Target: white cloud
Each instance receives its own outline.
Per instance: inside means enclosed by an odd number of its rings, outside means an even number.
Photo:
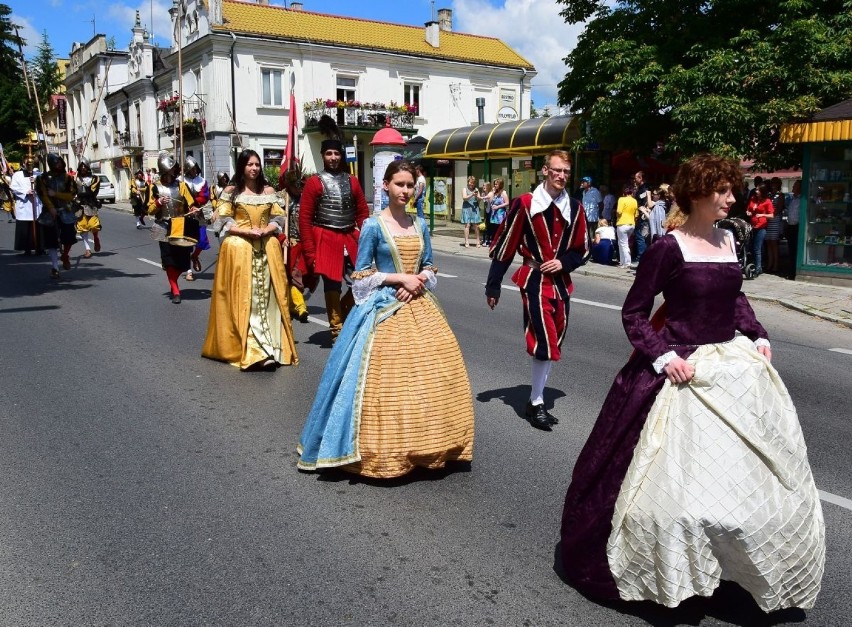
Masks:
[[[453,16],[454,30],[498,38],[503,41],[535,66],[537,73],[532,82],[533,99],[537,108],[557,102],[557,84],[563,79],[567,69],[563,60],[576,45],[577,37],[583,32],[584,24],[568,25],[559,14],[560,6],[552,0],[503,0],[502,6],[494,6],[486,0],[455,0]]]
[[[34,57],[38,51],[38,47],[42,39],[42,32],[34,27],[31,21],[25,17],[13,13],[10,17],[10,21],[14,24],[18,26],[18,32],[20,36],[24,41],[24,54],[27,59]],[[17,46],[15,48],[17,52]]]

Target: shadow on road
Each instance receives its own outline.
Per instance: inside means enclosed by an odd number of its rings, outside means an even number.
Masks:
[[[483,403],[487,403],[495,399],[500,400],[514,411],[518,417],[525,419],[524,411],[527,403],[530,399],[530,385],[516,385],[516,386],[485,391],[476,395],[476,401]],[[544,395],[546,399],[545,404],[548,410],[553,409],[554,401],[566,396],[565,392],[554,388],[546,387]]]
[[[151,273],[126,273],[103,265],[97,260],[102,256],[107,256],[114,253],[96,253],[91,259],[83,259],[81,255],[72,256],[72,270],[62,271],[59,279],[51,279],[50,274],[51,265],[48,256],[25,256],[18,253],[0,252],[0,274],[5,278],[0,284],[0,298],[11,298],[27,296],[35,296],[69,290],[88,289],[95,282],[118,278],[144,278],[152,276]]]
[[[577,592],[592,602],[627,616],[637,617],[656,627],[674,627],[680,625],[700,625],[708,618],[743,627],[769,627],[780,624],[801,623],[806,620],[806,612],[798,608],[790,608],[773,612],[768,614],[762,611],[748,592],[735,583],[722,581],[711,597],[693,597],[686,600],[675,608],[669,608],[650,601],[602,601]],[[553,570],[564,583],[576,590],[567,579],[561,559],[560,543],[555,546]]]
[[[319,482],[339,483],[346,482],[350,485],[367,485],[380,488],[393,488],[402,487],[416,482],[433,481],[439,481],[450,475],[471,472],[473,462],[449,461],[444,468],[434,469],[416,468],[404,476],[390,479],[376,479],[358,475],[334,468],[326,469],[316,472],[300,471],[300,474],[316,474]]]

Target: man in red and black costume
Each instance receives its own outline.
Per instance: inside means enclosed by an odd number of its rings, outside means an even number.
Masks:
[[[306,182],[301,197],[299,227],[303,255],[308,272],[322,277],[328,318],[332,340],[336,339],[341,329],[347,313],[354,303],[351,290],[341,299],[344,270],[347,256],[353,265],[357,257],[357,248],[361,225],[369,213],[366,199],[357,178],[344,171],[343,144],[340,138],[333,132],[331,137],[321,143],[324,171],[309,178]]]
[[[524,262],[511,278],[520,289],[524,310],[524,322],[527,351],[532,358],[532,380],[530,400],[525,407],[525,416],[534,427],[548,431],[559,421],[546,410],[543,397],[544,388],[554,361],[560,361],[562,343],[565,335],[573,286],[570,272],[586,263],[589,256],[589,242],[585,214],[581,203],[566,193],[566,183],[570,180],[571,168],[569,155],[563,151],[552,151],[547,157],[542,171],[545,179],[533,192],[524,194],[515,199],[506,218],[497,233],[490,254],[492,261],[486,286],[487,304],[493,309],[499,301],[502,281],[517,252]]]

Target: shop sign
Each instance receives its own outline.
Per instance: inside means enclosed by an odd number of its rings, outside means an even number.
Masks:
[[[64,97],[57,100],[58,123],[58,127],[63,130],[67,129],[67,103]]]
[[[510,107],[503,107],[498,110],[497,115],[497,119],[499,123],[514,121],[518,120],[518,116],[517,112],[514,108]]]

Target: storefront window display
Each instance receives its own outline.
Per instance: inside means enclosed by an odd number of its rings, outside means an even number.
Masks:
[[[818,269],[852,269],[852,144],[825,143],[812,146],[807,193],[808,197],[807,218],[804,241],[803,265]]]

